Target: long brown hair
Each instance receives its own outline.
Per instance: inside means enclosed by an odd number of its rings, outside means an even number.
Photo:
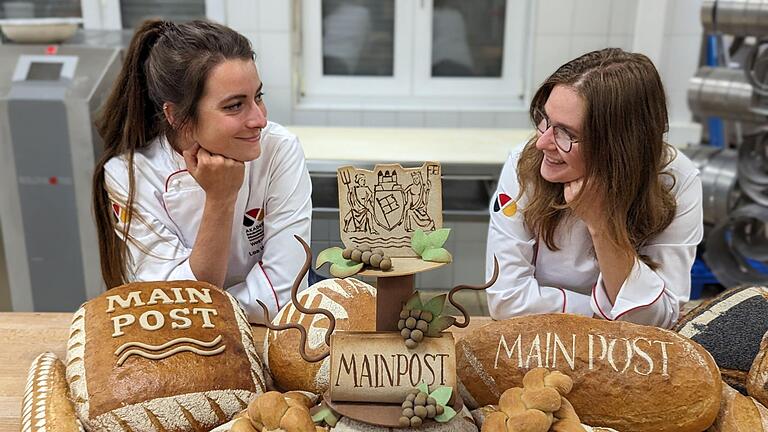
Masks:
[[[604,197],[605,206],[613,213],[608,219],[609,238],[630,256],[638,256],[652,267],[658,266],[649,257],[639,255],[638,250],[671,223],[676,212],[676,201],[669,188],[659,177],[674,156],[675,149],[664,142],[663,136],[669,126],[664,89],[658,73],[651,61],[642,54],[628,53],[620,49],[610,48],[585,54],[563,65],[543,82],[535,94],[530,106],[530,118],[535,119],[537,110],[541,111],[555,86],[564,85],[574,89],[583,99],[585,106],[585,117],[581,130],[579,145],[586,169],[585,181],[581,192],[594,191]],[[518,163],[518,180],[521,186],[520,195],[527,192],[529,200],[523,211],[525,222],[553,251],[558,249],[554,240],[556,231],[572,210],[590,204],[584,200],[585,193],[580,193],[569,205],[565,202],[562,183],[549,183],[539,173],[544,154],[535,147],[536,136],[526,144]]]
[[[135,183],[134,153],[146,148],[152,139],[160,134],[171,134],[187,125],[195,125],[197,118],[197,105],[204,93],[206,80],[211,70],[220,63],[229,59],[253,60],[254,54],[249,41],[245,37],[223,25],[201,20],[180,24],[157,20],[148,20],[138,27],[129,45],[122,69],[95,124],[104,142],[105,150],[95,168],[92,185],[93,207],[98,234],[102,275],[108,289],[128,282],[127,259],[127,242],[132,240],[128,235],[132,219]],[[105,184],[105,164],[114,157],[124,157],[128,167],[127,197],[110,196]],[[111,206],[113,200],[119,199],[127,215],[121,229],[122,239],[116,230],[116,221]],[[174,124],[172,129],[165,120],[162,111],[163,103],[174,103]]]

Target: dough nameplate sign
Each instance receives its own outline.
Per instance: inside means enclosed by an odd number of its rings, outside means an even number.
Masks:
[[[455,347],[453,335],[445,333],[436,338],[427,337],[414,349],[407,349],[399,333],[339,332],[332,335],[331,351],[330,394],[333,401],[401,403],[409,392],[423,381],[431,388],[441,386],[456,387],[456,366]]]

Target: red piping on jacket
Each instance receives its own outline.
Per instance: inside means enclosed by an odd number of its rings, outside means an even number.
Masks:
[[[269,277],[264,269],[261,261],[260,260],[259,265],[259,266],[263,273],[265,277],[269,283],[273,293],[277,307],[278,311],[280,308],[280,306],[276,292],[272,283]]]

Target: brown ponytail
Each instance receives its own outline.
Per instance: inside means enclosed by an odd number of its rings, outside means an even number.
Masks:
[[[249,40],[225,26],[205,21],[197,21],[181,24],[156,20],[151,20],[143,23],[136,31],[128,48],[122,69],[96,122],[97,129],[104,142],[105,150],[95,167],[92,186],[93,204],[99,242],[102,275],[108,289],[129,282],[129,273],[126,265],[128,252],[127,241],[134,241],[128,236],[133,215],[133,204],[135,192],[135,177],[134,158],[136,151],[146,148],[151,140],[160,134],[172,132],[162,114],[162,103],[169,102],[175,103],[177,120],[176,128],[195,123],[197,104],[203,94],[206,80],[210,70],[226,59],[253,59],[254,55]],[[121,230],[122,238],[115,229],[116,219],[113,214],[111,199],[105,185],[105,166],[113,157],[125,157],[128,169],[127,199],[122,205],[126,214],[125,221]]]

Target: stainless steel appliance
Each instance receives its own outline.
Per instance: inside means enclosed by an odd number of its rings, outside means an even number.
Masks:
[[[95,160],[104,148],[93,126],[94,114],[108,94],[121,64],[121,49],[76,45],[0,45],[0,216],[13,311],[72,311],[88,298],[102,291],[97,241],[91,209],[91,178]]]

